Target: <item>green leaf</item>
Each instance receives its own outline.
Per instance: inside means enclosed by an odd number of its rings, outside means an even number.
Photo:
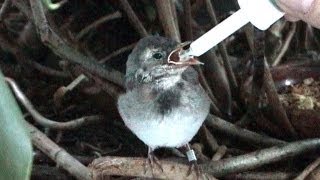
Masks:
[[[24,119],[20,110],[8,86],[4,80],[2,73],[0,71],[0,180],[26,180],[30,178],[31,169],[32,165],[32,147],[30,139],[24,123],[25,123]]]

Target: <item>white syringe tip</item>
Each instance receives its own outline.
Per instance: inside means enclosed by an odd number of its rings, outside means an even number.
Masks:
[[[232,34],[243,26],[249,22],[249,21],[246,16],[244,11],[241,9],[236,12],[223,21],[217,25],[212,29],[190,44],[190,50],[189,54],[195,56],[199,56],[203,54],[216,45]]]
[[[241,10],[239,10],[229,17],[213,28],[196,40],[190,44],[190,49],[188,53],[190,55],[196,56],[200,56],[232,34],[246,24],[250,22],[255,26],[261,30],[265,30],[285,14],[279,10],[270,0],[238,0],[239,5]]]

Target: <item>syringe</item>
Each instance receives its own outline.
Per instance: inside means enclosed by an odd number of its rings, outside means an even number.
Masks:
[[[194,41],[190,44],[190,48],[180,53],[180,57],[183,59],[186,57],[194,56],[198,57],[206,52],[228,37],[236,31],[245,25],[250,22],[256,27],[261,30],[265,30],[285,14],[278,9],[273,0],[238,0],[238,2],[240,9],[236,12],[220,23],[203,35]]]

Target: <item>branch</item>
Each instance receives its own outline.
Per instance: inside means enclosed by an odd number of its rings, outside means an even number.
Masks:
[[[287,51],[294,35],[296,31],[296,25],[297,27],[296,23],[293,23],[286,37],[285,42],[282,47],[280,52],[276,58],[273,62],[272,66],[277,66],[281,61],[283,57]]]
[[[122,16],[122,14],[118,11],[117,11],[113,13],[102,17],[92,23],[84,28],[77,34],[76,39],[79,40],[85,35],[89,32],[90,32],[91,29],[95,28],[101,24],[114,19],[121,18]]]
[[[295,173],[285,172],[243,172],[245,173],[241,173],[232,175],[228,175],[225,179],[229,180],[240,179],[244,180],[248,179],[255,180],[285,180],[292,179],[295,175]]]
[[[75,129],[80,127],[86,124],[89,124],[95,122],[101,121],[103,118],[102,116],[88,116],[80,118],[66,122],[58,122],[48,119],[43,116],[34,108],[32,104],[20,89],[13,79],[5,77],[6,82],[11,86],[11,87],[16,97],[27,110],[29,112],[36,122],[45,127],[53,129],[66,130]]]
[[[174,40],[178,42],[181,42],[181,38],[179,29],[177,21],[177,17],[175,12],[176,10],[174,5],[172,1],[170,0],[155,0],[158,12],[159,17],[163,27],[165,33],[167,37],[169,37]]]
[[[117,56],[120,55],[120,54],[130,50],[134,48],[137,43],[133,43],[129,45],[128,45],[117,50],[113,52],[107,56],[100,60],[99,59],[99,63],[102,63],[100,64],[104,63],[112,58]]]
[[[224,63],[224,68],[225,68],[230,82],[231,88],[234,94],[234,96],[237,96],[238,86],[238,84],[231,66],[230,59],[228,54],[227,49],[224,43],[222,42],[218,44],[218,47],[222,57]],[[214,26],[218,24],[218,21],[212,4],[210,0],[205,0],[206,4],[207,10],[211,19],[212,23]]]
[[[235,173],[244,172],[261,166],[267,164],[278,161],[304,153],[315,150],[320,150],[320,139],[310,139],[312,140],[299,141],[269,148],[238,156],[198,165],[203,169],[203,171],[208,178],[214,178],[206,173],[220,177]],[[188,170],[188,166],[184,164],[178,163],[171,161],[160,161],[164,170],[163,172],[158,168],[153,168],[153,176],[151,172],[144,173],[146,159],[144,158],[109,157],[96,158],[89,167],[93,174],[93,179],[107,179],[107,177],[112,175],[123,176],[130,176],[150,178],[175,179],[196,179],[196,175],[193,170],[189,176],[185,176]]]
[[[27,19],[32,20],[33,18],[32,13],[31,11],[27,0],[22,0],[24,1],[18,0],[11,0],[12,3],[25,15]]]
[[[4,17],[8,11],[11,6],[11,0],[5,0],[2,4],[0,11],[0,20],[1,22],[4,18]]]
[[[44,134],[35,127],[27,122],[26,121],[26,126],[30,134],[32,141],[33,145],[34,145],[53,160],[54,161],[56,162],[59,167],[61,167],[67,171],[72,175],[78,179],[85,180],[92,180],[92,176],[91,173],[87,167],[86,167],[77,160],[74,158],[67,152],[56,144],[51,140]]]
[[[215,130],[226,133],[227,134],[237,138],[238,139],[242,141],[248,142],[250,144],[265,147],[284,144],[287,142],[261,135],[251,131],[244,129],[241,128],[234,125],[233,124],[221,119],[220,118],[209,114],[206,121],[206,124],[211,127]]]
[[[292,137],[297,137],[297,133],[289,120],[285,110],[282,104],[281,103],[272,77],[268,63],[264,60],[265,65],[264,84],[267,97],[270,105],[274,114],[274,117],[276,117],[278,121],[277,122],[285,132],[289,133]]]
[[[99,158],[92,162],[89,166],[92,172],[94,180],[107,179],[107,177],[112,175],[121,176],[129,176],[149,178],[155,179],[175,179],[179,180],[186,179],[197,179],[197,174],[193,170],[188,177],[187,174],[189,169],[188,165],[176,163],[172,161],[168,161],[160,160],[163,169],[163,173],[156,165],[153,169],[153,173],[151,173],[151,167],[145,167],[145,163],[147,163],[145,158],[138,158],[114,157],[109,156],[105,157]],[[213,177],[207,174],[208,179],[213,179]],[[150,168],[145,172],[145,168]]]
[[[242,155],[230,158],[220,160],[220,161],[211,162],[207,164],[202,164],[201,166],[205,172],[212,174],[218,177],[224,176],[229,174],[242,172],[260,167],[263,165],[275,162],[304,153],[315,150],[320,150],[320,139],[309,139],[311,140],[298,141],[265,149]]]
[[[135,13],[127,0],[119,0],[119,2],[122,8],[126,13],[130,23],[136,30],[140,35],[141,37],[145,37],[149,35],[148,34],[142,23],[139,19]]]
[[[308,166],[305,170],[302,170],[304,171],[300,173],[294,180],[303,180],[307,178],[310,173],[312,173],[312,171],[314,171],[320,164],[320,158],[317,159],[309,165]]]
[[[83,66],[87,70],[100,76],[118,85],[123,86],[123,74],[113,69],[109,68],[108,69],[103,67],[98,63],[96,59],[86,56],[70,46],[51,29],[45,16],[44,10],[41,1],[37,0],[30,0],[31,7],[35,24],[42,41],[54,52],[61,57]]]

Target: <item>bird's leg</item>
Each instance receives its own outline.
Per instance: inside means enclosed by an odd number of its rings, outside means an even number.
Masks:
[[[189,163],[189,168],[187,173],[188,177],[191,173],[193,169],[195,170],[197,177],[200,177],[201,173],[202,175],[201,169],[197,163],[197,159],[194,151],[190,146],[191,145],[187,144],[183,147],[186,149],[186,155],[188,159]]]
[[[145,165],[145,172],[146,174],[147,165],[148,162],[148,164],[151,168],[152,173],[153,175],[153,167],[154,165],[158,166],[159,169],[163,172],[164,172],[163,168],[158,158],[155,156],[152,148],[148,147],[148,153],[147,163],[146,162]]]

